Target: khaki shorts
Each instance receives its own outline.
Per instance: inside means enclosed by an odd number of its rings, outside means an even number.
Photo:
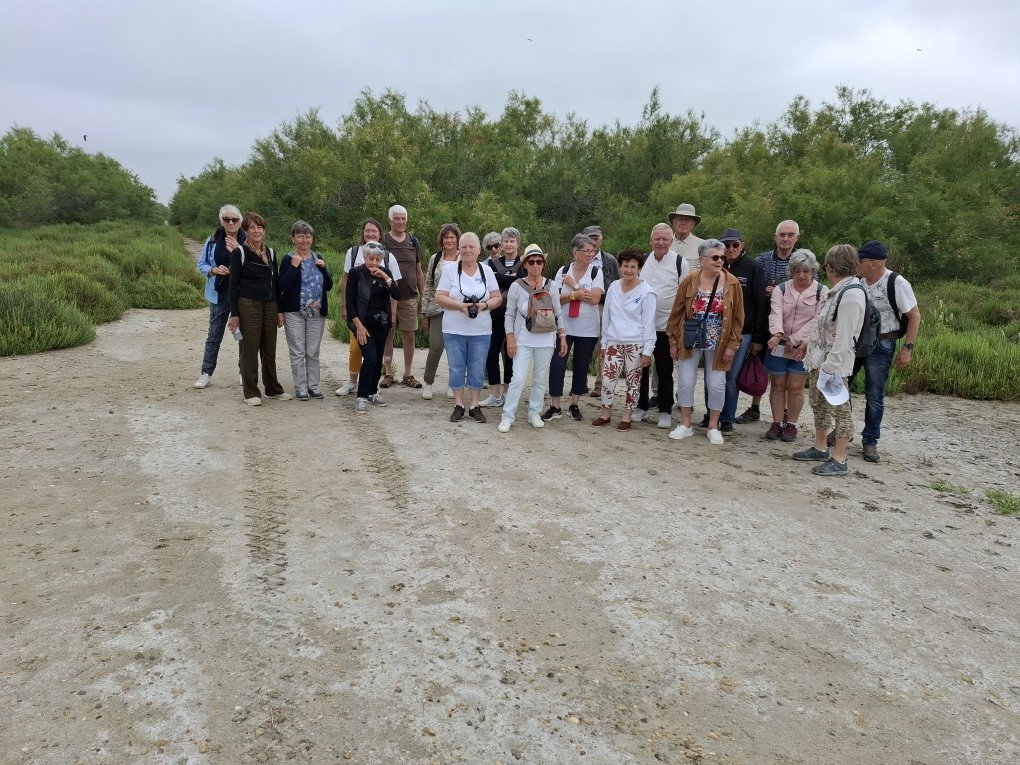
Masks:
[[[417,330],[418,326],[418,298],[413,298],[399,299],[397,309],[397,327],[401,332],[408,331],[413,332]]]

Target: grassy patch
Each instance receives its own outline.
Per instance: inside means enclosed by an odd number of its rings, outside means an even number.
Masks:
[[[1010,492],[1001,490],[986,490],[986,496],[993,506],[996,512],[1002,515],[1011,516],[1020,513],[1020,497]]]
[[[968,487],[960,485],[954,485],[943,479],[940,479],[933,482],[931,486],[933,489],[940,492],[956,494],[969,494],[972,490]]]
[[[129,307],[160,308],[195,308],[204,305],[202,280],[185,251],[181,235],[166,226],[125,223],[103,223],[87,226],[73,225],[0,232],[0,281],[4,282],[0,306],[0,355],[24,354],[84,344],[95,338],[95,325],[116,319]]]

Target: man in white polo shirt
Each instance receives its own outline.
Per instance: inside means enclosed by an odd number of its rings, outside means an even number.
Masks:
[[[671,311],[680,279],[689,272],[690,268],[682,256],[669,250],[673,235],[673,229],[663,222],[652,228],[650,240],[652,251],[648,255],[641,271],[641,279],[648,283],[656,295],[656,309],[655,316],[656,342],[653,355],[653,360],[658,380],[657,396],[659,413],[657,427],[667,429],[672,427],[671,411],[674,398],[673,360],[670,354],[669,340],[665,332],[667,321]],[[642,374],[639,401],[631,420],[636,422],[645,419],[649,405],[649,371],[646,367]]]

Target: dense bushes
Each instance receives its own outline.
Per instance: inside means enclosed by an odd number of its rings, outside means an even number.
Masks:
[[[0,139],[0,227],[27,227],[55,223],[92,223],[108,220],[162,221],[166,210],[155,201],[154,192],[112,159],[102,154],[93,155],[71,146],[57,134],[49,141],[41,140],[30,129],[15,127]]]
[[[95,325],[118,318],[126,307],[165,308],[195,308],[203,305],[202,280],[184,250],[181,234],[163,225],[104,223],[92,226],[50,226],[36,229],[0,232],[0,355],[21,354],[84,344],[95,337]]]

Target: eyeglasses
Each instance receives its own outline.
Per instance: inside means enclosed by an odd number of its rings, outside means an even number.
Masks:
[[[742,242],[738,241],[728,241],[724,243],[726,249],[738,249],[742,246]]]
[[[713,255],[709,256],[705,256],[705,260],[717,261],[721,261],[725,260],[725,256],[721,255]]]
[[[528,266],[537,265],[544,265],[544,261],[540,259],[530,259],[524,264]]]
[[[486,251],[487,250],[494,251],[499,249],[501,245],[499,244],[491,244],[485,246]]]
[[[595,250],[586,248],[585,249],[575,250],[576,253],[579,253],[593,255],[595,254]]]
[[[240,218],[234,217],[225,217],[221,219],[223,223],[228,223],[232,224],[240,222]]]

